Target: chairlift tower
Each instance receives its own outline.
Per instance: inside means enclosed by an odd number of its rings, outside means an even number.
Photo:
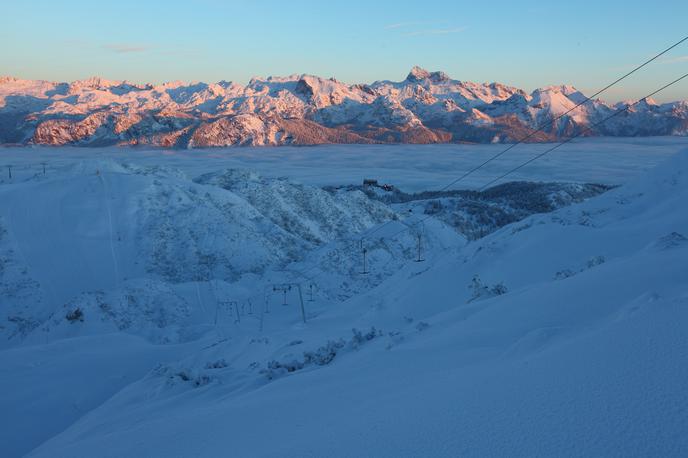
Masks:
[[[292,288],[296,288],[299,294],[300,306],[301,314],[303,323],[306,323],[306,319],[305,310],[301,285],[300,283],[282,283],[284,284],[273,285],[273,292],[283,292],[283,306],[288,305],[286,298],[287,292],[292,290]]]
[[[238,302],[234,300],[224,300],[216,302],[216,307],[214,323],[217,327],[218,319],[218,313],[220,309],[221,309],[231,314],[233,308],[235,312],[235,323],[240,323],[240,316],[239,311]]]
[[[290,284],[284,284],[280,285],[277,285],[273,286],[273,292],[282,292],[283,294],[283,304],[281,305],[285,306],[288,305],[287,300],[287,292],[291,290],[291,288],[292,288]]]

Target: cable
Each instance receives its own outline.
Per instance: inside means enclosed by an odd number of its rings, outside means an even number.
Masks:
[[[687,73],[668,84],[635,102],[634,103],[616,111],[600,121],[592,125],[585,128],[580,132],[574,135],[568,139],[541,153],[483,185],[478,191],[482,191],[494,183],[547,154],[552,151],[560,147],[585,133],[602,124],[608,120],[618,115],[627,111],[631,107],[643,100],[649,98],[676,83],[688,77],[688,73]]]
[[[511,145],[502,151],[496,154],[477,166],[471,169],[439,190],[444,191],[486,165],[512,149],[519,144],[530,138],[547,127],[553,124],[558,120],[572,111],[591,100],[634,73],[681,44],[688,39],[688,35],[672,45],[617,79],[594,94],[586,98],[568,110],[554,118]]]
[[[471,169],[438,190],[437,192],[445,191],[454,185],[523,142],[577,108],[591,100],[668,52],[688,40],[688,36],[686,36],[610,83],[595,93],[575,105],[563,113],[554,118],[503,150],[487,159],[477,166]],[[590,129],[599,125],[611,118],[621,113],[625,112],[631,107],[638,103],[642,98],[634,103],[629,105],[622,109],[618,109],[611,115],[599,122],[542,153],[484,185],[478,190],[481,191],[491,184],[499,180],[559,147],[571,141]],[[429,214],[428,216],[417,221],[395,233],[389,238],[393,238],[405,231],[430,218]],[[648,98],[685,78],[687,74],[655,91],[644,98]],[[389,220],[366,234],[369,237],[396,220]],[[313,277],[309,277],[297,270],[295,273],[304,277],[312,281]],[[319,265],[315,264],[303,272],[308,272]],[[365,237],[363,235],[359,240],[363,241]]]
[[[578,103],[571,108],[555,117],[498,153],[471,169],[438,190],[437,192],[445,191],[486,165],[535,135],[535,134],[552,125],[558,120],[601,94],[623,80],[652,62],[684,42],[688,40],[687,36],[673,44],[607,85],[606,86],[590,96],[585,97],[582,101]],[[367,237],[377,232],[392,222],[394,220],[390,220],[375,229],[367,234]]]
[[[479,190],[480,193],[494,183],[551,152],[560,147],[570,142],[584,133],[604,123],[610,119],[622,113],[626,112],[641,101],[649,98],[688,77],[688,72],[680,77],[668,83],[637,101],[618,110],[594,124],[584,129],[580,132],[537,155],[531,158],[496,178],[483,185]],[[389,239],[390,240],[420,224],[422,224],[433,216],[428,215],[415,222],[407,225],[403,222],[401,222],[405,227],[388,237],[381,237],[379,240]],[[296,271],[296,273],[311,281],[324,273],[324,270],[311,277],[306,276],[304,272],[309,272],[319,265],[315,264],[303,272]],[[382,226],[384,226],[393,221],[389,221]]]
[[[479,191],[483,191],[489,186],[507,176],[517,170],[538,159],[578,137],[586,131],[591,129],[624,112],[641,101],[654,95],[688,77],[688,72],[682,76],[665,85],[633,103],[628,105],[622,109],[617,110],[617,111],[568,139],[541,153],[534,157],[529,159],[523,163],[487,183],[480,188]],[[393,238],[432,217],[429,215],[413,223],[390,236],[389,238]]]

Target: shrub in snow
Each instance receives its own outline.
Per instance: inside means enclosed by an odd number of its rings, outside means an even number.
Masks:
[[[570,277],[577,274],[569,269],[563,269],[565,270],[558,271],[555,275],[555,279],[558,280],[562,280]]]
[[[211,381],[210,377],[204,374],[200,374],[197,376],[193,376],[189,371],[183,370],[175,374],[178,377],[183,381],[192,383],[194,387],[198,387],[206,385]]]
[[[123,331],[141,336],[157,343],[179,342],[185,338],[193,338],[193,332],[185,333],[191,309],[186,300],[175,292],[170,285],[150,279],[137,279],[124,282],[119,288],[107,291],[100,290],[84,292],[71,299],[64,305],[62,310],[56,311],[45,324],[46,330],[59,334],[62,327],[78,321],[84,321],[84,316],[89,315],[89,326],[82,328],[79,332],[87,333],[94,332]]]
[[[212,362],[208,362],[205,366],[206,369],[218,369],[228,367],[228,366],[227,362],[223,359],[222,359]]]
[[[473,292],[472,296],[468,302],[471,302],[475,300],[488,298],[500,295],[506,294],[508,291],[507,287],[501,282],[491,286],[483,284],[479,276],[476,274],[472,279],[471,283],[469,287]]]
[[[674,231],[666,235],[661,237],[655,242],[655,246],[661,249],[668,249],[675,248],[687,242],[688,240],[686,237],[679,233]]]
[[[374,339],[383,334],[373,326],[368,332],[362,332],[355,328],[352,329],[353,337],[348,341],[342,339],[331,341],[313,351],[308,351],[304,352],[302,361],[295,360],[283,361],[272,360],[268,362],[266,368],[260,372],[270,380],[282,375],[300,370],[308,366],[323,366],[331,363],[340,352],[346,349],[357,349],[363,344]]]
[[[14,331],[9,336],[10,339],[16,335],[25,336],[38,327],[41,323],[37,320],[33,318],[26,318],[16,315],[18,316],[7,316],[7,321],[14,324],[16,327]],[[4,327],[0,324],[0,330]]]
[[[588,269],[602,264],[606,261],[605,260],[604,256],[594,256],[587,261],[586,266]]]
[[[383,334],[374,327],[371,327],[370,331],[365,334],[355,328],[352,329],[353,336],[351,340],[351,344],[352,348],[358,348],[362,344],[373,339],[378,336]]]
[[[420,321],[416,326],[416,330],[421,331],[423,331],[429,327],[429,324],[426,322]]]
[[[493,285],[490,290],[493,295],[502,295],[507,293],[508,291],[506,287],[503,283],[500,282],[500,283]]]
[[[180,372],[176,374],[181,380],[186,381],[190,381],[192,378],[187,372],[183,371]]]
[[[308,351],[303,353],[304,357],[304,364],[313,364],[321,366],[329,364],[336,356],[338,351],[345,347],[345,341],[341,339],[336,341],[329,341],[323,346],[314,351]]]
[[[77,321],[83,322],[84,320],[84,315],[81,309],[77,307],[77,308],[67,313],[65,317],[68,321],[73,323]]]
[[[390,350],[395,345],[399,343],[404,340],[404,336],[401,331],[396,330],[394,331],[388,332],[388,342],[386,346],[385,347],[386,350]]]
[[[598,255],[591,258],[586,262],[584,266],[577,271],[573,271],[569,269],[565,269],[557,272],[554,277],[557,280],[562,280],[573,276],[586,270],[602,264],[606,262],[605,256]]]
[[[190,369],[170,366],[161,364],[153,370],[153,374],[165,377],[168,386],[178,385],[180,381],[195,388],[207,385],[214,379],[202,372],[197,373]]]

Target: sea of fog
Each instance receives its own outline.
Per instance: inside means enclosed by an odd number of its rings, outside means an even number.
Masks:
[[[181,169],[191,177],[225,168],[251,169],[267,177],[287,177],[295,181],[318,186],[359,183],[365,178],[373,178],[409,191],[438,189],[493,156],[505,150],[509,145],[499,144],[484,145],[442,144],[438,145],[333,145],[289,147],[245,147],[202,149],[165,149],[145,147],[4,147],[0,148],[1,179],[5,180],[9,172],[6,166],[12,165],[13,180],[21,180],[41,171],[45,162],[46,172],[80,161],[111,159],[146,166],[165,166]],[[591,138],[577,139],[560,147],[509,176],[505,181],[517,180],[591,182],[610,184],[621,184],[649,169],[680,150],[688,149],[688,137],[647,137],[643,138]],[[558,144],[519,144],[459,183],[453,188],[479,188],[499,175]]]

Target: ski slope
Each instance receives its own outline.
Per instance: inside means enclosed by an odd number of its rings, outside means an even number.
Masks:
[[[422,262],[416,262],[416,214],[406,215],[406,206],[385,205],[357,191],[326,193],[294,165],[284,167],[289,179],[277,179],[278,172],[243,175],[185,159],[186,167],[152,167],[148,156],[138,161],[99,157],[67,161],[49,176],[40,174],[0,186],[0,247],[3,261],[3,307],[26,320],[10,322],[18,334],[8,340],[8,323],[0,356],[0,437],[6,456],[63,457],[118,456],[685,456],[688,452],[688,394],[683,386],[688,374],[688,212],[682,210],[688,197],[688,149],[664,159],[649,158],[643,174],[611,170],[603,183],[624,185],[549,213],[534,214],[471,241],[442,220],[430,218],[422,228]],[[362,275],[357,238],[337,229],[345,223],[366,234],[370,274]],[[272,287],[284,283],[302,285],[307,321],[301,319],[296,286],[284,297]],[[313,302],[309,301],[308,284],[316,284]],[[82,317],[65,318],[78,307]]]

